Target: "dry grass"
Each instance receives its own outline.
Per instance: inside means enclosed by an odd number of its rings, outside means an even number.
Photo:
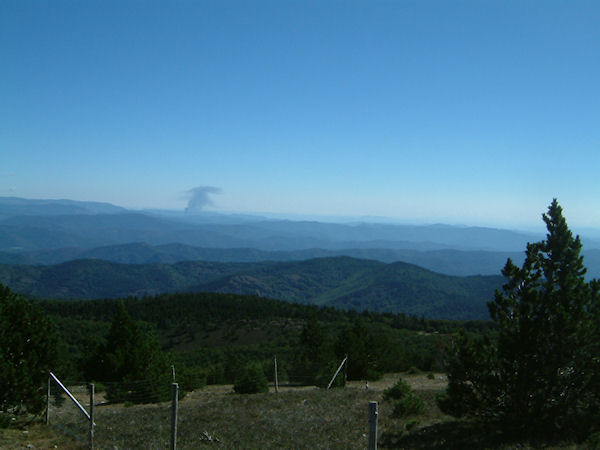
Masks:
[[[312,387],[294,388],[282,387],[277,395],[272,389],[268,394],[235,395],[231,385],[209,386],[202,390],[188,394],[179,404],[178,447],[185,449],[209,447],[226,448],[365,448],[367,444],[369,400],[380,402],[379,427],[380,433],[403,428],[406,422],[390,417],[391,405],[381,401],[383,390],[396,382],[399,375],[387,375],[379,381],[370,383],[368,390],[363,382],[350,382],[347,388],[328,391]],[[122,405],[108,405],[96,407],[95,443],[98,448],[168,448],[170,435],[170,403],[126,407]],[[85,443],[86,422],[68,401],[59,408],[53,408],[53,422],[77,436]],[[438,377],[434,381],[420,375],[403,377],[428,398],[445,386],[444,380]],[[421,418],[426,424],[439,417],[439,410],[434,412]]]
[[[207,448],[223,448],[266,449],[271,448],[318,449],[364,449],[368,445],[368,401],[379,401],[379,443],[381,448],[494,448],[485,441],[489,436],[480,435],[469,441],[463,438],[473,431],[468,425],[457,423],[441,413],[435,403],[435,395],[446,387],[446,379],[439,374],[432,380],[423,375],[401,375],[426,403],[427,412],[417,417],[399,419],[391,417],[392,403],[382,400],[383,390],[396,382],[400,376],[392,374],[370,384],[367,390],[364,382],[352,382],[344,389],[325,390],[314,388],[281,388],[279,394],[272,392],[253,395],[240,395],[233,393],[232,386],[209,386],[202,390],[188,394],[179,404],[178,448],[185,449]],[[113,405],[97,406],[96,411],[95,447],[115,449],[160,449],[169,447],[171,409],[168,403],[135,406]],[[73,441],[55,434],[44,426],[36,425],[27,429],[27,435],[21,430],[4,430],[0,436],[0,448],[26,448],[28,443],[38,448],[75,448]],[[60,408],[65,414],[55,411],[54,420],[73,433],[78,433],[83,444],[87,435],[85,420],[69,411],[66,403]],[[474,446],[483,442],[483,447]]]
[[[26,449],[30,448],[41,449],[52,449],[57,448],[69,450],[80,448],[78,443],[62,435],[55,432],[44,425],[38,423],[33,424],[28,424],[25,429],[17,428],[0,429],[0,448],[9,450],[16,449]]]
[[[330,390],[315,389],[294,391],[290,390],[275,394],[250,395],[248,396],[226,395],[218,399],[208,396],[203,400],[181,404],[180,439],[183,448],[191,448],[214,444],[197,441],[198,433],[206,430],[208,434],[219,439],[219,446],[225,448],[365,448],[367,441],[367,401],[375,399],[373,393],[350,388],[343,390]]]

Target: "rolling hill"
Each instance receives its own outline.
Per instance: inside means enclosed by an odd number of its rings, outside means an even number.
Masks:
[[[456,276],[487,275],[498,275],[509,257],[518,265],[522,264],[524,252],[469,251],[448,249],[423,251],[408,249],[391,249],[385,248],[371,249],[351,248],[338,250],[312,249],[281,251],[268,251],[251,248],[212,248],[196,247],[183,244],[167,244],[152,246],[145,243],[130,243],[89,249],[73,247],[25,252],[0,252],[0,264],[39,265],[57,264],[77,259],[97,259],[126,264],[150,264],[154,263],[171,264],[187,261],[238,262],[294,261],[325,257],[348,256],[353,258],[374,260],[386,263],[403,262],[413,264],[438,273]],[[600,278],[600,249],[583,250],[589,278]]]
[[[494,290],[502,285],[503,278],[499,276],[456,277],[438,274],[407,263],[386,264],[376,261],[341,257],[288,262],[235,263],[187,262],[164,264],[127,265],[98,260],[78,260],[50,266],[22,266],[0,265],[0,282],[25,295],[41,298],[68,298],[89,299],[152,295],[168,292],[209,292],[247,294],[296,302],[383,312],[401,312],[433,318],[458,319],[487,319],[486,302],[492,299]]]
[[[209,248],[197,247],[181,244],[167,244],[154,246],[144,243],[125,244],[99,247],[90,249],[70,247],[52,250],[44,250],[14,253],[10,252],[0,252],[0,264],[13,264],[36,265],[58,264],[76,259],[97,259],[126,264],[146,264],[155,263],[172,264],[185,261],[240,262],[284,261],[297,261],[325,257],[348,256],[360,259],[367,259],[390,263],[399,261],[414,264],[439,273],[458,276],[481,275],[498,275],[509,257],[519,264],[523,260],[524,252],[463,251],[450,249],[423,251],[407,249],[389,249],[385,248],[373,249],[350,248],[341,250],[313,249],[282,251],[268,251],[251,248]]]

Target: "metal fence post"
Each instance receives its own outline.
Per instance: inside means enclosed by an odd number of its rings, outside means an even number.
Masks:
[[[348,355],[346,352],[345,356],[346,360],[346,364],[344,366],[344,385],[346,385],[348,378]]]
[[[275,392],[277,393],[279,392],[278,383],[278,374],[277,359],[275,355],[274,360],[274,374]]]
[[[90,415],[89,422],[89,448],[92,450],[94,446],[94,400],[95,388],[94,384],[89,384],[90,400],[90,407],[89,405],[90,410],[89,415]]]
[[[178,403],[178,393],[179,387],[177,383],[172,383],[172,406],[171,429],[171,450],[176,450],[177,428]]]
[[[377,436],[378,414],[378,403],[374,401],[369,402],[369,435],[368,450],[377,450]]]
[[[46,423],[47,427],[49,425],[50,413],[50,406],[51,386],[51,380],[50,376],[48,376],[47,385],[47,396],[46,415]]]

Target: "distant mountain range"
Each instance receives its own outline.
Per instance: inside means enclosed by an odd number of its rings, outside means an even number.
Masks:
[[[236,262],[291,261],[321,257],[344,256],[375,260],[388,263],[398,261],[408,262],[437,272],[456,276],[499,274],[508,257],[519,263],[523,260],[526,243],[542,239],[541,235],[481,227],[461,227],[437,224],[425,226],[369,223],[349,223],[345,224],[267,219],[259,216],[209,213],[189,214],[173,211],[132,211],[106,203],[59,200],[32,200],[10,197],[0,197],[0,264],[55,264],[76,259],[101,259],[114,262],[139,264],[190,261]],[[593,239],[584,239],[584,254],[590,277],[600,277],[600,243]]]
[[[542,239],[543,235],[491,228],[450,226],[441,224],[419,226],[384,223],[328,223],[312,221],[277,220],[257,216],[210,213],[190,214],[172,211],[133,211],[106,203],[59,200],[33,200],[0,196],[0,282],[23,294],[44,298],[74,298],[85,299],[153,295],[165,292],[200,291],[258,295],[277,299],[338,307],[421,314],[431,318],[471,319],[487,317],[486,302],[492,299],[494,290],[502,285],[501,270],[508,257],[521,264],[527,243]],[[589,277],[600,277],[600,242],[583,237],[585,262]]]
[[[344,257],[311,259],[304,261],[248,263],[184,262],[173,264],[121,264],[100,260],[77,260],[51,266],[18,266],[0,265],[0,283],[28,296],[40,298],[90,299],[153,295],[168,292],[211,292],[255,295],[268,298],[342,308],[386,312],[401,312],[433,318],[458,319],[487,319],[486,302],[492,300],[494,290],[501,287],[504,278],[497,276],[454,277],[435,273],[413,265],[399,262],[390,264]]]
[[[268,251],[314,249],[338,250],[351,248],[366,249],[379,248],[425,250],[437,250],[441,249],[499,251],[505,252],[522,251],[527,242],[539,238],[531,234],[483,227],[461,227],[437,224],[424,226],[366,223],[345,224],[281,220],[249,220],[245,217],[223,216],[221,223],[217,223],[218,215],[157,215],[128,211],[111,205],[83,202],[30,200],[0,197],[0,251],[17,252],[71,247],[90,248],[136,242],[145,242],[151,245],[177,243],[206,248],[252,248]]]
[[[27,199],[15,197],[0,197],[0,220],[10,217],[26,215],[42,216],[51,215],[70,215],[93,214],[115,214],[128,211],[124,208],[107,203],[74,201],[65,199],[57,200],[45,200]]]

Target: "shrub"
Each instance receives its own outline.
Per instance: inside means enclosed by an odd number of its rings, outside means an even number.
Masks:
[[[420,422],[416,419],[412,419],[408,421],[407,421],[405,425],[405,429],[408,431],[409,431],[415,428],[419,423]]]
[[[411,392],[399,400],[395,402],[392,414],[395,417],[401,418],[404,417],[417,415],[422,414],[426,411],[425,405],[422,399],[418,396]]]
[[[407,383],[400,378],[397,383],[383,392],[383,399],[393,401],[393,407],[392,416],[400,418],[415,415],[421,414],[425,412],[425,405],[422,399],[416,395]]]
[[[389,388],[384,390],[383,395],[383,400],[398,400],[404,397],[409,394],[410,394],[411,390],[410,386],[406,382],[401,379],[399,379],[397,383],[393,386]]]
[[[596,432],[590,435],[589,435],[584,444],[588,447],[585,448],[596,449],[600,448],[600,432]]]
[[[13,416],[7,413],[1,412],[0,413],[0,429],[4,428],[8,428],[11,422],[11,420]]]
[[[234,385],[234,392],[241,394],[245,394],[264,393],[268,392],[268,382],[260,363],[256,362],[251,362],[244,367],[241,374],[236,381]]]
[[[417,375],[422,373],[423,372],[414,366],[412,366],[408,369],[407,373],[413,375]]]

